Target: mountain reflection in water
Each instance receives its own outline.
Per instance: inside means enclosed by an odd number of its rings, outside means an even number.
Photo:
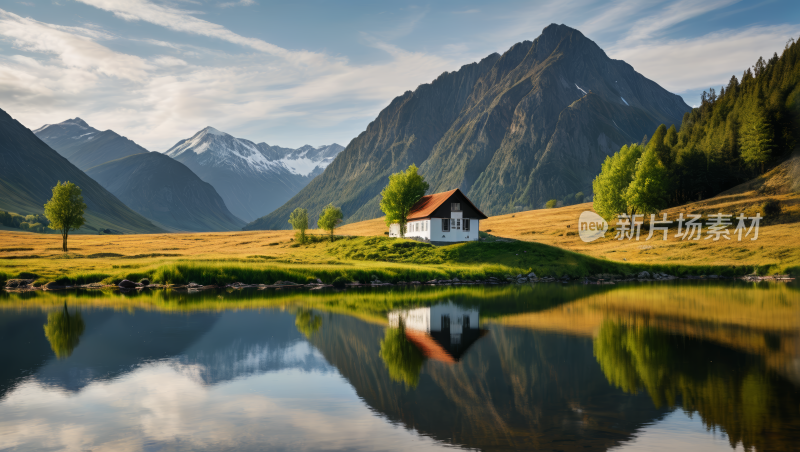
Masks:
[[[0,360],[0,449],[236,450],[385,450],[436,449],[449,445],[484,450],[599,450],[658,447],[688,450],[731,450],[731,446],[764,450],[793,450],[800,441],[800,314],[796,288],[706,285],[616,288],[554,287],[542,288],[457,288],[410,291],[277,295],[251,292],[187,295],[144,294],[121,298],[117,293],[0,295]]]

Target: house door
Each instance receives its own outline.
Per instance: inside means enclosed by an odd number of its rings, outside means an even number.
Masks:
[[[441,331],[449,333],[450,329],[450,316],[448,315],[442,315],[441,318]]]

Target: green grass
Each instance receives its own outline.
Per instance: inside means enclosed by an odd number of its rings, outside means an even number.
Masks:
[[[145,277],[156,283],[221,285],[237,282],[248,284],[271,284],[281,279],[304,284],[309,278],[318,278],[329,284],[338,278],[368,282],[376,278],[384,282],[417,281],[423,282],[433,279],[451,279],[484,280],[491,276],[502,278],[533,272],[540,277],[548,276],[557,277],[567,275],[573,278],[599,274],[631,275],[643,271],[659,271],[678,276],[692,274],[740,275],[753,272],[766,273],[770,270],[754,265],[731,266],[685,265],[679,260],[656,264],[619,262],[600,257],[595,257],[540,243],[492,238],[484,241],[464,243],[440,247],[420,242],[382,237],[337,237],[335,242],[316,241],[273,256],[257,254],[232,257],[185,257],[170,259],[172,255],[153,253],[120,257],[108,257],[108,253],[94,253],[92,259],[82,255],[61,255],[34,260],[21,266],[19,260],[9,261],[4,269],[5,279],[20,277],[14,274],[23,270],[33,275],[25,277],[43,284],[54,280],[71,285],[100,282],[116,283],[123,279],[137,281]]]
[[[626,274],[638,273],[643,270],[664,272],[675,275],[701,274],[736,275],[745,274],[759,270],[758,266],[743,266],[738,268],[727,266],[691,266],[676,264],[632,264],[616,262],[534,242],[496,240],[469,242],[439,247],[420,242],[379,237],[352,237],[334,243],[328,247],[328,254],[354,260],[431,265],[458,266],[495,266],[491,274],[495,276],[534,272],[539,276],[561,276],[582,277],[601,273]]]

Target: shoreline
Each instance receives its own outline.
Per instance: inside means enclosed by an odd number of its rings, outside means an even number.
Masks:
[[[492,276],[484,280],[463,280],[457,279],[401,282],[393,283],[376,280],[366,283],[357,281],[345,283],[343,288],[321,282],[302,284],[286,281],[278,281],[273,284],[248,284],[237,282],[224,285],[190,283],[186,284],[151,284],[135,283],[125,280],[119,284],[107,284],[95,283],[79,285],[46,285],[34,286],[32,280],[9,280],[2,290],[9,293],[66,291],[71,290],[117,290],[122,293],[132,293],[147,290],[172,290],[193,293],[210,290],[230,289],[237,290],[249,289],[264,290],[294,290],[305,289],[309,291],[331,290],[342,291],[347,289],[432,287],[455,286],[497,286],[559,283],[565,285],[569,284],[590,285],[614,285],[626,283],[682,282],[691,281],[719,282],[723,281],[734,282],[739,281],[753,283],[779,283],[790,284],[796,279],[787,275],[772,275],[768,276],[748,275],[737,277],[729,277],[718,275],[707,275],[678,277],[662,273],[655,273],[651,275],[645,271],[633,278],[615,278],[622,275],[598,275],[580,278],[526,277],[520,275],[516,277],[508,277],[503,280]]]

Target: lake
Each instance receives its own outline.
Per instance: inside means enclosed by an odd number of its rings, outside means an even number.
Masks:
[[[386,290],[369,289],[319,293],[266,290],[208,291],[194,294],[160,291],[124,294],[114,291],[0,293],[0,450],[148,450],[356,450],[373,451],[463,449],[481,450],[616,451],[796,450],[800,441],[800,289],[797,285],[689,282],[599,286],[541,284],[533,286],[473,287],[427,287]]]

